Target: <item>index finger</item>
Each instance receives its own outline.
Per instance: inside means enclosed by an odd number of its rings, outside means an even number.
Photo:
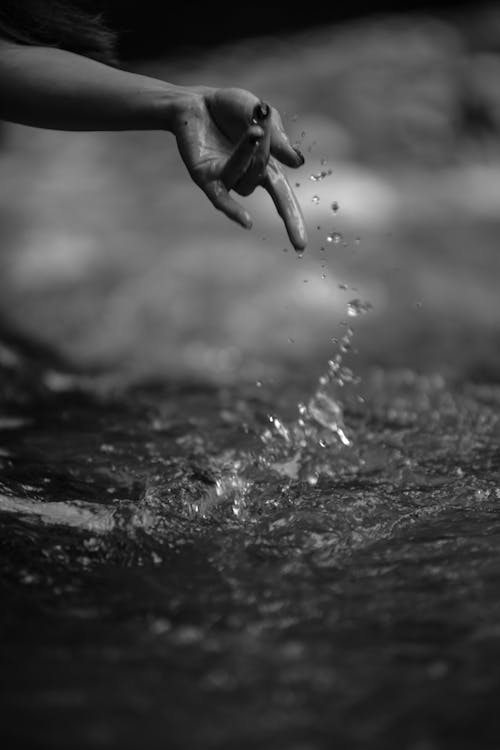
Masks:
[[[279,165],[272,157],[269,161],[264,180],[262,184],[271,197],[278,212],[284,223],[291,242],[297,251],[304,250],[307,244],[307,234],[303,215],[296,197],[289,183]]]

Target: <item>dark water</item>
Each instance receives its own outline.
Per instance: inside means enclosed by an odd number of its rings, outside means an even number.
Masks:
[[[87,378],[75,379],[41,370],[37,375],[21,363],[4,357],[0,427],[1,669],[3,748],[239,748],[428,750],[499,747],[500,565],[500,387],[402,371],[367,370],[359,383],[346,368],[333,366],[315,394],[310,379],[224,387],[176,383],[113,390]]]

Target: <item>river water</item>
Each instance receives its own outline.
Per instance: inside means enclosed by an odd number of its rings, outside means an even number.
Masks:
[[[221,387],[189,382],[114,388],[95,379],[30,368],[4,349],[0,429],[1,633],[2,733],[9,748],[281,748],[303,750],[337,747],[418,750],[498,747],[499,644],[500,496],[500,387],[404,370],[366,369],[361,378],[343,365],[341,349],[350,348],[349,330],[339,344],[337,363],[316,386],[292,377],[273,386],[263,383]]]

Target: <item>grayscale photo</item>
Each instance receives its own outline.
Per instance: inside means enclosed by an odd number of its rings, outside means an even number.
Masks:
[[[364,2],[303,4],[165,3],[141,0],[0,0],[0,747],[12,750],[500,750],[500,177],[500,4],[492,2]]]

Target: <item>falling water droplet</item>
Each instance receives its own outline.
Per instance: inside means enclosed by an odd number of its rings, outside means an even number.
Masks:
[[[356,317],[364,314],[370,311],[373,307],[370,302],[364,302],[359,299],[353,299],[348,302],[347,309],[347,314],[351,317]]]
[[[360,237],[356,237],[355,240],[355,244],[359,245],[361,241],[361,238]]]
[[[331,204],[331,208],[334,213],[337,213],[339,209],[339,205],[337,201],[335,201]]]
[[[342,240],[343,238],[341,234],[337,232],[333,232],[329,234],[328,234],[326,240],[327,238],[327,242],[335,244],[339,244]]]
[[[315,205],[319,204],[320,200],[320,197],[316,194],[312,197],[312,201]]]
[[[310,181],[316,182],[320,181],[326,178],[329,174],[330,173],[324,170],[314,173],[312,173],[309,177]]]
[[[291,337],[289,337],[288,340],[289,343],[293,344],[295,343],[295,339],[294,339]]]
[[[327,274],[326,273],[322,273],[321,276],[321,277],[323,280],[327,278]]]
[[[255,384],[257,388],[261,388],[263,384],[262,385],[262,381],[258,380],[255,383]]]
[[[344,283],[341,283],[338,285],[339,289],[343,290],[347,290],[348,289],[348,285]]]
[[[301,184],[300,182],[296,182],[295,185],[296,188],[299,188]]]
[[[299,253],[296,255],[297,259],[301,260],[303,257],[303,253]]]
[[[324,157],[323,157],[320,162],[322,166],[326,165],[327,163],[327,159]]]
[[[288,248],[284,247],[286,248],[283,248],[283,252],[286,252],[284,253],[288,252]]]

